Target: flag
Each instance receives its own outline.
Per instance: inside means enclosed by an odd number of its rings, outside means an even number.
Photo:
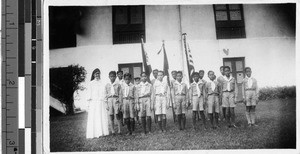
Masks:
[[[182,34],[183,36],[183,40],[185,52],[187,65],[186,64],[187,68],[187,72],[189,83],[192,83],[193,82],[192,75],[193,74],[195,70],[192,56],[189,46],[186,41],[186,33]]]
[[[187,64],[188,66],[189,80],[191,84],[193,82],[192,77],[192,75],[195,71],[193,60],[190,48],[189,49],[189,44],[187,44],[188,49],[187,50],[187,58],[188,56]]]
[[[151,76],[150,75],[152,71],[151,65],[150,64],[148,55],[146,51],[145,51],[143,38],[141,38],[141,42],[142,56],[143,61],[144,71],[145,72],[147,76]],[[148,80],[150,81],[149,77]]]
[[[162,49],[164,53],[164,67],[163,68],[164,74],[167,78],[167,82],[170,87],[169,73],[169,65],[167,56],[164,43],[163,41]]]
[[[163,66],[164,64],[163,69],[164,73],[167,78],[167,82],[170,89],[171,85],[170,87],[169,72],[169,65],[167,55],[166,53],[164,41],[163,42],[162,47],[158,53],[159,55],[162,49],[164,54],[164,58],[163,62],[164,60]],[[170,99],[169,101],[171,102],[173,117],[174,122],[176,122],[175,111],[174,112],[173,101],[171,93],[170,95]]]

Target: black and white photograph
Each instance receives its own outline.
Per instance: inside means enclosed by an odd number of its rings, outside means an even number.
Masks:
[[[296,62],[296,2],[251,3],[241,2],[195,3],[171,1],[167,3],[147,3],[143,2],[112,4],[106,2],[102,4],[89,2],[76,4],[64,3],[55,5],[49,1],[44,4],[44,33],[46,40],[44,44],[45,55],[45,82],[44,99],[46,103],[44,131],[45,145],[50,152],[116,152],[131,151],[162,152],[183,150],[187,153],[203,150],[210,152],[217,150],[270,150],[275,149],[296,151]]]

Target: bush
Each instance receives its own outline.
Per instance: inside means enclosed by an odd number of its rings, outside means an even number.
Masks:
[[[262,101],[266,100],[275,99],[280,99],[295,98],[296,96],[296,86],[285,86],[283,87],[269,87],[261,88],[259,91],[259,97],[258,99]]]
[[[73,95],[76,90],[80,89],[81,90],[85,88],[81,86],[80,87],[80,83],[84,81],[86,77],[86,71],[83,66],[75,65],[70,65],[67,67],[50,68],[50,95],[66,105],[67,109],[67,114],[73,114],[74,112],[74,108],[73,103],[74,105]]]

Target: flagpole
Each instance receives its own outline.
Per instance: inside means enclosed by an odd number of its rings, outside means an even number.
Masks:
[[[169,94],[169,99],[171,100],[167,100],[171,102],[172,111],[174,123],[176,122],[175,112],[173,104],[173,101],[171,93],[171,85],[169,77],[169,66],[168,61],[166,64],[166,60],[167,62],[168,60],[165,48],[164,40],[162,41],[163,45],[162,43],[162,47],[164,54],[164,70],[166,74],[167,78],[167,82],[170,93]]]
[[[179,34],[180,40],[181,52],[180,53],[182,54],[180,54],[182,58],[182,63],[181,61],[182,65],[181,65],[183,68],[182,70],[184,70],[184,65],[185,63],[183,51],[183,47],[184,49],[182,42],[183,42],[182,35],[183,32],[182,27],[182,20],[181,11],[181,7],[182,6],[178,5],[178,9],[179,21]]]

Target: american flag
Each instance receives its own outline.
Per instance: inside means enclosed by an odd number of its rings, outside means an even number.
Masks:
[[[191,84],[193,82],[192,77],[192,75],[195,71],[194,64],[191,52],[189,45],[188,43],[187,46],[187,54],[186,52],[187,56],[187,63],[189,75],[188,73],[189,77],[189,80]]]

